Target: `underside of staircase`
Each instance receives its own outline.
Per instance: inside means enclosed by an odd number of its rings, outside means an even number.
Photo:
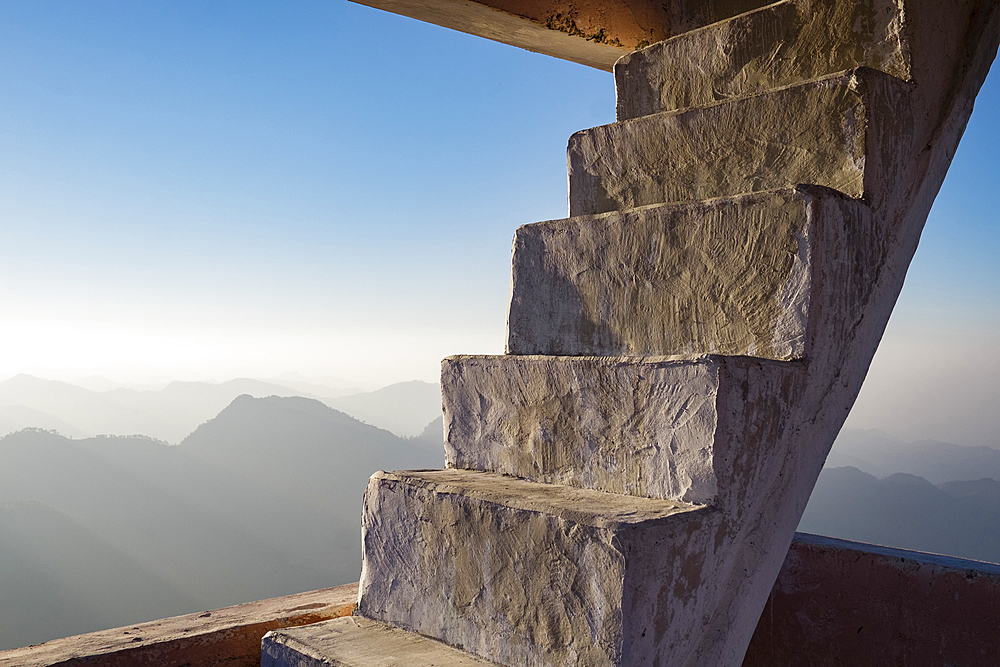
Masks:
[[[627,55],[615,65],[619,122],[574,134],[568,148],[570,218],[526,225],[515,232],[507,355],[450,357],[442,365],[446,470],[375,473],[367,487],[362,522],[364,564],[355,616],[267,634],[262,665],[504,665],[508,666],[739,665],[825,458],[856,397],[892,310],[921,231],[997,49],[1000,11],[992,0],[785,0],[682,34]]]

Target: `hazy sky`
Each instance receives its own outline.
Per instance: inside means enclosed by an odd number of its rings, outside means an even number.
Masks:
[[[502,353],[512,233],[518,225],[566,215],[565,145],[572,132],[615,120],[612,75],[338,0],[307,2],[68,2],[4,0],[0,5],[0,171],[0,378],[20,372],[63,378],[100,374],[122,381],[270,376],[293,371],[308,377],[333,376],[372,386],[408,379],[436,380],[440,358],[452,353]],[[1000,246],[1000,81],[993,77],[986,86],[928,226],[871,377],[850,423],[862,427],[972,429],[988,440],[1000,429],[1000,274],[996,260]]]

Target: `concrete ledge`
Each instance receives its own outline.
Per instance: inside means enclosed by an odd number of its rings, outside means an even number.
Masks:
[[[108,667],[151,665],[159,667],[191,667],[217,665],[259,667],[261,659],[261,639],[268,631],[320,622],[351,614],[357,599],[357,583],[342,586],[243,604],[212,611],[169,618],[136,625],[58,639],[38,645],[0,652],[0,667],[69,667],[97,665]]]

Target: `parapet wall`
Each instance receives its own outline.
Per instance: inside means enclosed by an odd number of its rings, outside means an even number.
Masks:
[[[799,533],[793,542],[759,622],[744,661],[744,667],[811,667],[904,665],[910,667],[954,665],[964,667],[1000,665],[1000,633],[996,632],[1000,613],[1000,565],[845,541]]]
[[[878,665],[994,667],[1000,663],[1000,634],[995,631],[1000,614],[1000,565],[845,541],[798,533],[794,539],[750,645],[743,667],[855,666]],[[206,667],[210,666],[255,667],[260,664],[260,639],[267,631],[322,621],[352,613],[358,585],[343,586],[61,639],[34,646],[0,652],[0,667],[65,667],[135,665]]]

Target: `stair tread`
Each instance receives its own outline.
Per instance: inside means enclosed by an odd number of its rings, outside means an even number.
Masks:
[[[262,667],[380,667],[480,667],[493,664],[436,640],[361,617],[345,617],[315,624],[269,632],[262,640]]]
[[[443,470],[377,472],[372,478],[390,482],[396,482],[427,489],[436,494],[455,494],[518,510],[556,515],[579,524],[602,528],[610,528],[663,519],[690,511],[704,509],[703,506],[679,501],[618,494],[566,485],[535,482],[496,473],[451,468]]]

